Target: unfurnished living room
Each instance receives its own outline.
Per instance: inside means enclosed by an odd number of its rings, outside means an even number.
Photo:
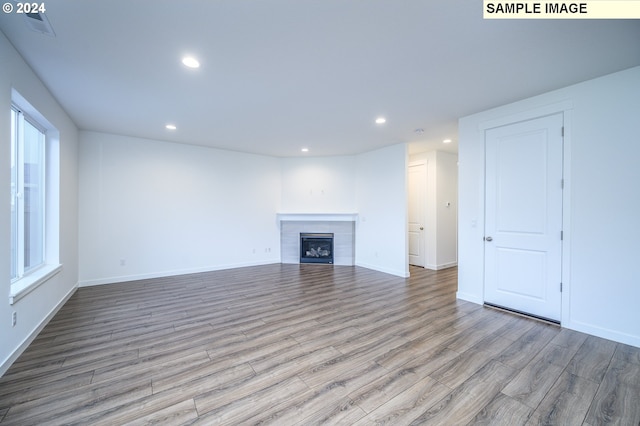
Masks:
[[[640,19],[611,19],[535,19],[531,16],[486,16],[486,2],[464,0],[404,1],[61,0],[27,3],[6,0],[0,18],[0,190],[3,201],[0,212],[0,425],[241,424],[322,425],[640,425],[640,191]]]

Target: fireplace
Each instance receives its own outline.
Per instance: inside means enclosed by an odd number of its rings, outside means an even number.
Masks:
[[[346,214],[296,213],[278,213],[277,218],[280,224],[281,262],[285,264],[299,264],[301,260],[301,233],[329,233],[333,235],[333,242],[332,265],[353,266],[355,263],[355,226],[357,214]]]
[[[318,263],[333,264],[334,258],[333,251],[333,245],[334,233],[300,233],[300,263]]]

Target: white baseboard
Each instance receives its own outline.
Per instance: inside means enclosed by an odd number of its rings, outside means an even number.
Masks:
[[[592,335],[598,337],[629,345],[640,348],[640,336],[636,336],[609,329],[578,321],[570,321],[567,323],[561,323],[562,327]]]
[[[450,263],[446,263],[435,265],[429,264],[425,265],[425,269],[436,270],[440,270],[449,268],[457,266],[457,262],[448,262]]]
[[[75,292],[78,288],[80,284],[76,283],[70,290],[52,309],[14,351],[5,359],[0,367],[0,377],[2,377],[10,367],[27,348],[55,315]]]
[[[409,278],[409,272],[404,270],[400,270],[384,268],[378,267],[379,266],[363,263],[359,263],[357,261],[355,266],[363,267],[364,268],[373,270],[404,278]]]
[[[482,305],[484,302],[483,298],[472,294],[461,292],[457,291],[459,292],[456,292],[456,298],[477,304],[478,304]]]
[[[279,259],[257,262],[244,262],[235,264],[231,264],[192,268],[176,270],[171,270],[154,273],[150,273],[130,275],[126,275],[96,279],[84,280],[80,281],[79,286],[82,287],[111,284],[148,279],[159,278],[182,275],[220,270],[231,269],[243,267],[257,266],[271,264],[280,263]]]

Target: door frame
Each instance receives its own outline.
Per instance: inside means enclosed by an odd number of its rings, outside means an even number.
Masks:
[[[478,125],[478,130],[483,136],[482,141],[484,145],[486,132],[490,129],[559,113],[563,113],[564,123],[563,164],[563,186],[562,204],[563,237],[561,267],[562,290],[561,299],[561,324],[568,324],[570,320],[571,278],[570,274],[571,256],[571,176],[571,150],[572,128],[572,115],[573,103],[569,100],[556,103],[489,120],[483,122]],[[482,205],[482,216],[478,222],[484,224],[485,220],[485,205],[486,195],[485,188],[486,172],[483,166],[482,171],[482,196],[480,201]],[[482,295],[482,303],[484,303],[484,271],[483,269],[482,284],[483,288]],[[486,155],[486,147],[482,146],[482,150]],[[485,261],[483,249],[482,259],[483,265]]]

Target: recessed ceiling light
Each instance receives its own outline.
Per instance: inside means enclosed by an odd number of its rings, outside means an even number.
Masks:
[[[377,119],[376,117],[375,123],[378,124],[384,124],[386,122],[386,118],[382,117],[378,117]]]
[[[447,139],[443,140],[443,143],[450,143],[453,141],[450,139]]]
[[[200,64],[198,60],[193,57],[189,56],[182,58],[182,63],[186,66],[190,68],[199,68],[200,66]]]
[[[307,152],[310,150],[307,148],[302,148],[301,151],[303,152]]]
[[[165,127],[166,129],[171,130],[175,130],[178,128],[175,125],[171,124],[167,124]]]
[[[414,130],[415,133],[419,135],[421,135],[425,133],[424,129],[420,128],[418,128]]]

